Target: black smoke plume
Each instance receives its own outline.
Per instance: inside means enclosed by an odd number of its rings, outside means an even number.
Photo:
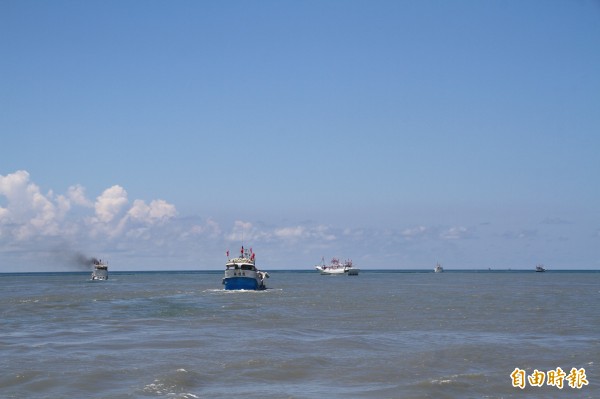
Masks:
[[[79,252],[73,254],[71,260],[71,264],[78,268],[81,268],[88,269],[92,268],[94,264],[99,262],[98,258],[93,257],[89,257]]]

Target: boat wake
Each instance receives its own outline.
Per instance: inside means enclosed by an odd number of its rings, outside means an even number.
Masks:
[[[243,289],[237,290],[215,289],[206,289],[201,292],[206,293],[214,293],[227,295],[246,294],[256,294],[258,295],[270,292],[281,292],[284,290],[280,288],[267,288],[262,290],[251,290]]]

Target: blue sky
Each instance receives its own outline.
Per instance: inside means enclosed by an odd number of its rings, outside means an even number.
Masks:
[[[114,270],[177,269],[221,269],[226,249],[237,250],[243,241],[256,252],[263,269],[310,268],[324,257],[350,258],[361,268],[432,268],[438,260],[447,268],[531,268],[542,262],[550,269],[600,269],[600,51],[600,3],[593,1],[115,1],[3,1],[0,5],[0,271],[70,270],[69,253],[81,253],[108,258]]]

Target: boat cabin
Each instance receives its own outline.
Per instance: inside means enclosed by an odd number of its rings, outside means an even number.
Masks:
[[[256,271],[256,267],[252,264],[246,263],[239,263],[231,262],[226,264],[226,268],[229,269],[241,270],[248,271]]]

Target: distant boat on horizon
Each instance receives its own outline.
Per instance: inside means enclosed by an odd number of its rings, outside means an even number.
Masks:
[[[352,260],[346,260],[343,264],[338,260],[340,259],[333,257],[329,265],[325,265],[324,256],[320,265],[316,265],[315,269],[319,271],[321,275],[350,275],[355,276],[359,274],[360,269],[353,267]]]
[[[105,262],[104,264],[101,259],[99,260],[94,259],[93,264],[93,268],[94,266],[91,276],[91,280],[96,281],[101,281],[108,280],[108,266]]]
[[[541,264],[537,264],[539,265],[536,265],[535,270],[537,272],[544,272],[546,271],[545,267]]]

